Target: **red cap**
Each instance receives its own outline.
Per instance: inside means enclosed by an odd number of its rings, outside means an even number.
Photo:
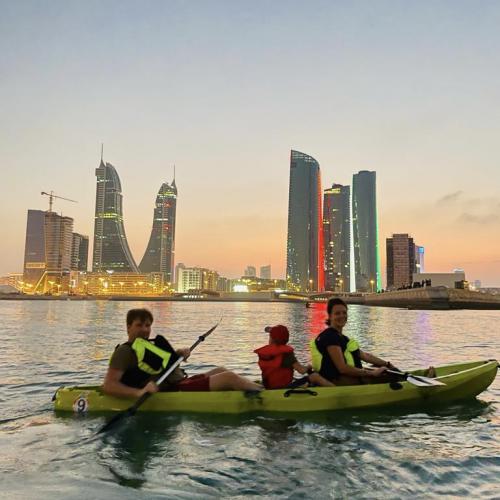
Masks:
[[[278,325],[271,327],[265,327],[265,331],[269,333],[272,340],[277,343],[282,344],[286,344],[289,339],[289,332],[286,326],[281,325]]]

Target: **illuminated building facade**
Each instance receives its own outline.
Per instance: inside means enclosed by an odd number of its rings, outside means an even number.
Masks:
[[[288,217],[287,254],[287,289],[299,291],[324,291],[324,262],[323,253],[322,206],[321,176],[319,163],[309,155],[292,150],[290,162],[289,198]]]
[[[116,296],[125,295],[131,296],[160,295],[166,291],[163,285],[162,273],[126,273],[114,272],[92,273],[81,273],[75,272],[70,286],[72,293],[86,295]]]
[[[88,262],[89,240],[88,236],[82,235],[78,233],[73,233],[72,240],[71,265],[71,269],[81,271],[87,271]]]
[[[337,184],[333,184],[332,188],[324,190],[323,217],[323,232],[325,267],[325,289],[328,291],[350,291],[350,257],[351,237],[350,224],[351,226],[350,205],[350,187]]]
[[[415,253],[415,245],[413,239],[407,234],[393,234],[392,238],[386,238],[386,245],[387,269],[387,288],[391,289],[411,286],[413,282],[413,275],[416,271]]]
[[[184,293],[196,291],[217,291],[218,283],[220,287],[218,272],[207,269],[196,267],[189,268],[187,267],[178,269],[177,292]]]
[[[167,183],[163,183],[158,193],[156,200],[153,218],[153,225],[149,241],[145,253],[139,266],[140,271],[144,273],[153,272],[157,272],[162,273],[164,282],[174,282],[174,276],[175,232],[176,212],[177,190],[174,178],[171,186]]]
[[[423,246],[415,245],[415,272],[418,273],[424,273],[425,271],[425,249]]]
[[[128,245],[125,233],[123,218],[121,183],[114,166],[109,163],[104,163],[101,155],[101,162],[95,172],[97,179],[95,216],[93,260],[92,268],[94,272],[104,272],[110,270],[118,272],[138,272],[138,269]]]
[[[376,171],[361,171],[353,175],[352,194],[352,209],[355,277],[356,290],[364,292],[381,290],[380,259],[378,241],[378,229],[376,195]]]

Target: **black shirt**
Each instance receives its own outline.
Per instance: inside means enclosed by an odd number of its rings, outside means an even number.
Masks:
[[[322,355],[322,362],[320,372],[319,370],[320,375],[327,379],[332,381],[340,376],[340,372],[332,361],[327,349],[330,346],[339,346],[343,354],[349,341],[348,337],[340,333],[332,327],[329,327],[318,335],[315,340],[317,348]],[[359,350],[352,352],[356,368],[362,368]]]

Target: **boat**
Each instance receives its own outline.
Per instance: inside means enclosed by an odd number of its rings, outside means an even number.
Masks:
[[[352,386],[295,388],[291,389],[265,390],[255,397],[246,397],[242,391],[197,392],[165,392],[153,394],[138,410],[145,412],[238,414],[249,413],[292,413],[379,408],[393,406],[397,407],[459,401],[473,398],[488,388],[496,376],[498,365],[496,359],[471,362],[445,365],[436,368],[436,380],[443,384],[425,386],[412,384],[409,380],[394,384],[372,384]],[[134,399],[119,398],[106,395],[99,386],[60,387],[53,398],[56,412],[88,413],[99,412],[117,412],[125,410],[135,403]],[[409,373],[424,376],[425,370],[416,370]]]

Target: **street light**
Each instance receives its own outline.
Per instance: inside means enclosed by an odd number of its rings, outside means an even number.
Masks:
[[[343,289],[343,279],[340,279],[339,282],[341,290],[341,292],[345,291]]]
[[[375,281],[372,279],[370,281],[371,287],[371,291],[373,294],[374,290],[374,285]]]

